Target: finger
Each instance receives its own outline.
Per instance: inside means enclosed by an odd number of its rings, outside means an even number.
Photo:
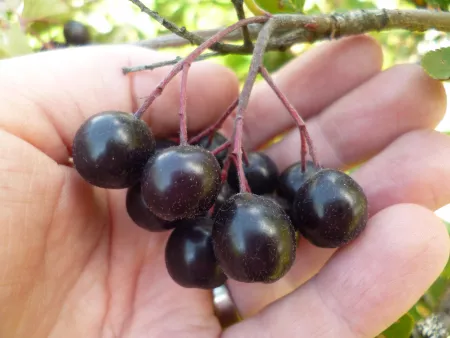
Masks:
[[[373,337],[387,327],[411,307],[437,277],[447,262],[449,251],[449,238],[444,225],[431,211],[417,205],[403,204],[384,209],[370,220],[367,228],[355,242],[337,253],[317,276],[291,294],[279,300],[254,317],[238,324],[225,331],[223,338],[274,336],[292,337],[300,335],[307,337]]]
[[[362,165],[353,175],[356,180],[360,182],[370,202],[369,209],[371,215],[392,204],[403,203],[412,203],[419,204],[432,210],[436,210],[447,204],[450,200],[450,140],[448,136],[435,131],[419,130],[404,135],[397,140],[375,157]]]
[[[171,68],[166,67],[127,76],[122,75],[122,67],[152,63],[169,57],[150,50],[129,46],[102,46],[96,47],[76,48],[32,55],[0,62],[0,99],[2,103],[0,110],[0,127],[32,144],[59,162],[66,161],[73,137],[80,124],[89,116],[105,110],[120,110],[128,112],[135,110],[154,89]],[[237,95],[238,85],[235,75],[224,67],[213,63],[201,62],[192,65],[188,80],[188,126],[193,133],[214,122]],[[167,87],[146,113],[145,118],[159,137],[173,134],[178,128],[178,116],[180,80],[177,76]]]
[[[446,110],[446,95],[442,84],[438,81],[432,79],[417,65],[400,65],[379,74],[346,95],[323,111],[320,115],[312,117],[307,123],[308,130],[311,135],[319,160],[323,166],[344,169],[369,158],[377,153],[402,134],[415,129],[432,129],[437,125],[444,115]],[[281,169],[300,159],[299,134],[298,130],[292,130],[284,139],[267,150],[268,155],[274,159]]]
[[[324,43],[292,61],[285,66],[273,76],[275,82],[305,119],[318,113],[334,101],[362,83],[381,70],[382,56],[380,45],[372,38],[362,35]],[[286,110],[272,91],[265,83],[260,83],[254,88],[245,117],[245,130],[244,143],[250,149],[256,147],[293,126],[292,120]],[[224,128],[226,133],[231,135],[233,122],[230,118]]]

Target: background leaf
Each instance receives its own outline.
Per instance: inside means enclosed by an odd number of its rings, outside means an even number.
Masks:
[[[69,6],[66,1],[62,0],[24,0],[24,8],[22,13],[22,17],[26,19],[40,19],[49,17],[69,12],[71,8]]]
[[[431,51],[424,55],[421,62],[422,66],[429,75],[434,78],[440,80],[446,80],[450,79],[450,47],[446,47],[448,48],[443,48]]]
[[[0,32],[0,53],[5,57],[9,57],[23,55],[33,51],[29,45],[27,37],[20,27],[19,23],[11,23],[8,28],[2,29]]]
[[[412,316],[410,314],[406,313],[405,315],[401,317],[398,321],[393,324],[387,329],[377,338],[409,338],[414,327],[414,320]]]

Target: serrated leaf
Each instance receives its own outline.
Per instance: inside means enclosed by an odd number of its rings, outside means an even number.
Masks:
[[[423,57],[421,63],[422,66],[429,75],[434,78],[440,80],[446,80],[450,79],[450,47],[439,49],[426,53]]]
[[[4,29],[0,32],[0,50],[3,57],[9,57],[22,55],[27,54],[32,52],[32,48],[29,46],[27,37],[23,31],[18,23],[11,23],[8,28]]]
[[[381,337],[390,338],[409,338],[414,327],[414,320],[412,316],[408,313],[404,315],[387,329],[382,333]]]
[[[63,0],[24,0],[24,8],[22,13],[22,17],[27,19],[31,19],[35,20],[62,14],[70,11],[69,5]]]

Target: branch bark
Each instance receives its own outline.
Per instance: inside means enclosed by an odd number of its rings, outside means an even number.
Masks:
[[[290,15],[286,14],[273,16],[277,26],[268,45],[266,50],[276,50],[285,49],[297,43],[311,43],[316,41],[350,35],[354,35],[376,31],[396,29],[403,29],[420,32],[430,29],[436,29],[441,31],[450,32],[450,13],[427,10],[382,10],[359,10],[336,14],[309,15],[294,14]],[[181,46],[190,43],[183,38],[177,38],[172,35],[161,36],[161,37],[137,43],[142,46],[157,49],[167,47]],[[221,54],[251,54],[254,48],[223,44],[220,50]],[[255,39],[261,29],[262,25],[258,24],[249,25],[250,38]],[[241,32],[235,32],[229,35],[224,39],[231,41],[242,40]],[[196,32],[203,37],[207,38],[217,33],[220,29]]]

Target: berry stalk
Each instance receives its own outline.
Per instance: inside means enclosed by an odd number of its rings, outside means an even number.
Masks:
[[[229,148],[231,144],[231,143],[232,142],[228,141],[224,143],[212,151],[212,154],[215,155],[216,155],[225,149]]]
[[[306,147],[305,142],[308,146],[309,151],[313,162],[317,166],[319,165],[317,159],[311,138],[306,128],[306,124],[298,112],[288,100],[287,98],[276,85],[265,67],[261,66],[259,71],[264,79],[271,88],[288,111],[298,127],[300,132],[301,140],[301,155],[302,171],[304,172],[306,169]]]
[[[193,137],[189,140],[189,144],[193,144],[197,143],[200,139],[207,135],[210,135],[211,139],[213,134],[214,136],[214,132],[221,128],[224,122],[231,114],[237,106],[238,104],[238,99],[236,99],[230,105],[222,115],[215,123],[204,130],[200,133]]]
[[[140,107],[134,114],[139,120],[156,98],[160,96],[167,85],[183,68],[185,64],[191,65],[197,57],[199,57],[203,51],[207,49],[222,39],[227,35],[235,30],[252,23],[263,23],[268,21],[269,17],[253,17],[241,20],[232,25],[231,25],[212,36],[200,45],[185,58],[174,65],[174,66],[167,76],[162,80]]]
[[[180,99],[179,117],[180,123],[180,145],[188,145],[187,119],[186,107],[187,103],[187,81],[188,73],[190,66],[189,62],[183,65],[182,72],[181,82]]]
[[[257,75],[262,64],[263,55],[269,41],[271,34],[276,27],[274,19],[270,18],[266,18],[268,20],[260,32],[256,41],[254,50],[248,74],[239,98],[236,115],[233,136],[233,148],[231,156],[236,166],[238,175],[240,192],[248,192],[248,186],[243,168],[242,155],[242,143],[244,120],[243,116],[248,104],[251,92],[255,82]]]

